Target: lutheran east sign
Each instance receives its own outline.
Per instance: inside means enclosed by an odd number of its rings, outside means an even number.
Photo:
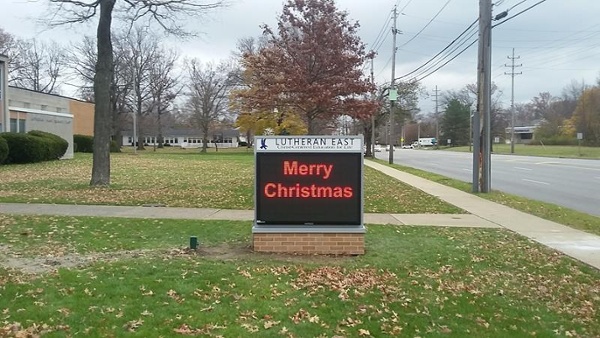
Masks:
[[[364,238],[363,211],[363,164],[362,147],[363,141],[361,136],[256,136],[255,141],[255,215],[253,234],[272,234],[354,234],[361,234]],[[303,245],[308,249],[304,250],[298,244],[291,250],[283,250],[286,245],[281,245],[279,250],[258,250],[266,251],[303,252],[315,245]],[[346,249],[338,247],[339,251],[326,253],[345,253]],[[322,253],[323,250],[309,251],[313,253]],[[315,236],[305,235],[309,237],[314,240]],[[294,243],[288,239],[286,243]]]

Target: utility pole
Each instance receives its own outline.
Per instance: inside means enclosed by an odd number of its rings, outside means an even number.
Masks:
[[[374,159],[375,157],[375,116],[373,113],[371,116],[371,157],[372,155]],[[373,84],[375,83],[374,78],[374,53],[372,53],[370,59],[371,59],[370,72],[371,80]],[[377,94],[372,94],[375,95]]]
[[[512,79],[511,80],[511,154],[515,153],[514,152],[515,136],[515,117],[514,94],[514,81],[515,75],[519,75],[523,72],[515,73],[515,67],[521,67],[523,64],[515,65],[515,60],[520,58],[521,56],[515,57],[515,51],[513,47],[512,52],[512,57],[508,56],[506,57],[512,61],[511,65],[504,64],[507,67],[511,67],[511,72],[509,73],[505,72],[505,75],[511,75]]]
[[[436,86],[434,91],[435,95],[435,109],[436,129],[436,148],[439,148],[439,144],[440,140],[439,139],[439,124],[438,99],[438,95],[439,91],[437,85]]]
[[[389,132],[389,140],[388,144],[389,150],[389,164],[393,164],[394,150],[394,146],[393,148],[395,138],[394,133],[394,104],[397,99],[397,92],[395,88],[395,73],[396,51],[396,36],[398,32],[397,27],[397,20],[398,14],[396,5],[393,10],[393,26],[392,30],[393,40],[392,67],[391,85],[389,93],[390,105]]]
[[[479,37],[478,60],[478,87],[477,108],[478,118],[474,118],[474,130],[473,137],[474,141],[473,158],[473,177],[472,188],[473,192],[479,192],[486,193],[490,192],[491,186],[491,32],[492,10],[491,0],[479,0]]]

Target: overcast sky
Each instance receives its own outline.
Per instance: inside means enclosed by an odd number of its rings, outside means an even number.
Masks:
[[[510,106],[511,88],[511,77],[503,73],[511,71],[505,65],[511,62],[507,57],[515,50],[515,56],[521,56],[515,63],[524,65],[514,70],[524,73],[515,77],[515,102],[527,102],[541,92],[549,92],[557,97],[572,80],[593,84],[600,76],[600,0],[548,0],[492,29],[492,79],[503,92],[502,100],[505,107]],[[401,32],[397,37],[396,78],[406,74],[425,63],[455,39],[477,19],[479,11],[479,0],[337,0],[337,7],[348,12],[350,19],[361,23],[360,36],[369,49],[376,49],[378,54],[374,64],[374,73],[379,84],[390,81],[392,48],[391,15],[394,5],[398,6],[399,16],[396,24]],[[261,35],[260,25],[264,23],[274,27],[284,0],[229,0],[231,4],[228,8],[219,9],[206,18],[188,22],[191,28],[204,34],[185,42],[175,40],[171,42],[184,56],[216,61],[230,57],[238,38]],[[48,30],[35,19],[49,17],[48,0],[0,0],[0,26],[17,37],[56,41],[63,44],[79,42],[83,34],[94,35],[94,24]],[[476,82],[477,47],[476,43],[440,70],[423,72],[426,67],[412,74],[423,78],[422,83],[431,95],[436,86],[441,91],[458,90],[468,84]],[[494,15],[510,8],[508,18],[537,3],[540,0],[494,0]],[[454,52],[441,54],[446,57],[438,66],[454,56],[478,36],[466,34],[465,44]],[[420,106],[424,113],[434,111],[432,97],[423,97]],[[67,96],[70,89],[64,86]]]

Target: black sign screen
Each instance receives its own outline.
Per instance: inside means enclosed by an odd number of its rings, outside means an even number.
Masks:
[[[272,153],[266,152],[256,154],[256,207],[257,225],[361,225],[361,211],[362,192],[361,179],[362,153]]]

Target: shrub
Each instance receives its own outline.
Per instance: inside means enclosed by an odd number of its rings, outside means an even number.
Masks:
[[[41,141],[45,144],[44,148],[46,152],[44,156],[44,160],[53,160],[60,159],[66,152],[68,148],[68,142],[62,138],[54,134],[36,130],[34,130],[27,133],[31,136],[41,138]]]
[[[8,155],[6,159],[6,163],[34,163],[43,161],[47,151],[47,145],[44,143],[42,138],[33,136],[28,134],[16,133],[5,133],[0,134],[6,141],[8,145]]]
[[[76,134],[73,136],[74,142],[74,151],[76,152],[89,153],[93,153],[93,136]],[[120,147],[116,141],[110,141],[110,153],[116,153],[121,152]]]
[[[113,153],[120,153],[121,151],[121,149],[117,142],[113,140],[110,144],[110,152]]]
[[[554,136],[552,137],[546,137],[538,139],[533,140],[528,144],[533,145],[577,145],[577,139],[567,136]]]
[[[92,136],[76,134],[73,136],[74,144],[74,151],[77,152],[88,153],[92,153],[93,151],[93,138]]]
[[[2,137],[0,137],[0,164],[4,163],[8,156],[8,152],[9,150],[7,141]]]

